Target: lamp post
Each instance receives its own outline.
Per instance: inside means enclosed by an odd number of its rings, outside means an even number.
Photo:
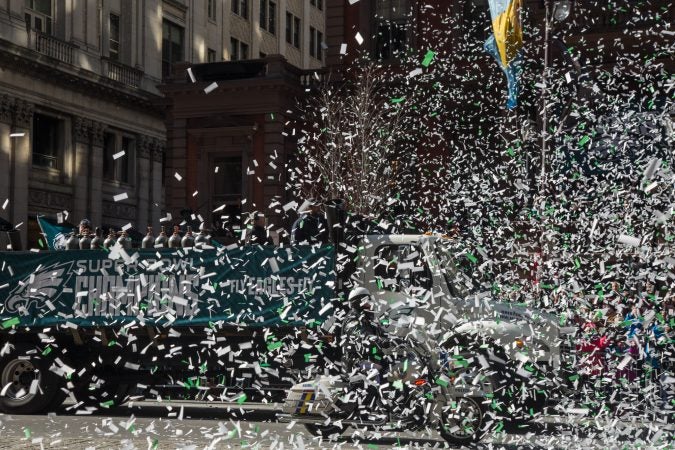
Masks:
[[[548,76],[550,37],[553,27],[553,22],[559,22],[563,21],[569,17],[571,10],[571,1],[567,0],[556,0],[552,2],[549,0],[544,0],[545,11],[544,30],[544,67],[542,75],[542,88],[541,86],[542,107],[541,154],[540,189],[540,195],[544,196],[546,184],[546,159],[548,143],[548,125],[547,102]]]
[[[548,141],[549,137],[548,128],[548,111],[547,106],[548,94],[549,62],[549,51],[551,43],[551,36],[553,29],[553,23],[563,21],[569,17],[571,10],[572,3],[568,0],[544,0],[545,15],[544,20],[544,60],[541,84],[541,101],[542,109],[541,113],[542,123],[541,129],[540,164],[540,174],[539,197],[540,203],[539,207],[535,206],[539,211],[540,229],[538,234],[539,244],[539,255],[537,260],[537,264],[543,264],[546,253],[544,247],[544,240],[545,228],[543,220],[546,208],[547,188],[547,165]]]

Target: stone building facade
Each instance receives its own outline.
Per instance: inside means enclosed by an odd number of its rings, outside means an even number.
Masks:
[[[166,145],[165,108],[158,85],[171,76],[171,67],[178,62],[193,64],[264,57],[270,54],[282,54],[295,66],[308,69],[322,67],[325,14],[323,0],[101,0],[97,1],[55,0],[0,0],[0,175],[0,217],[14,224],[20,232],[24,248],[37,248],[39,232],[35,218],[37,214],[53,215],[67,210],[70,222],[76,223],[83,217],[89,218],[95,226],[131,227],[142,230],[149,224],[157,227],[167,212],[177,214],[176,210],[166,209],[165,183],[175,174],[166,170]]]

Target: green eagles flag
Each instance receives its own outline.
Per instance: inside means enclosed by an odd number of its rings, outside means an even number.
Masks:
[[[287,326],[310,326],[322,323],[321,310],[326,311],[334,296],[334,249],[330,246],[321,247],[299,246],[291,248],[248,246],[230,250],[222,249],[204,250],[190,249],[140,250],[130,255],[116,248],[110,252],[95,250],[77,250],[45,253],[19,252],[0,253],[0,330],[18,326],[40,327],[49,326],[113,326],[136,322],[142,325],[202,326],[213,324],[252,327]]]
[[[45,238],[49,250],[65,250],[66,246],[66,241],[68,237],[73,231],[73,226],[68,226],[59,224],[52,220],[46,218],[46,217],[38,215],[37,220],[39,226]]]

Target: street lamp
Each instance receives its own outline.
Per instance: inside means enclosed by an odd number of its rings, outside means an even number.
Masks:
[[[559,1],[555,1],[553,5],[553,19],[558,22],[563,21],[569,17],[571,10],[571,2],[567,0],[563,0]]]
[[[541,165],[539,194],[541,203],[539,207],[541,224],[541,229],[539,235],[540,256],[544,258],[544,231],[543,218],[546,206],[546,160],[548,136],[547,92],[549,57],[549,49],[551,42],[550,36],[553,29],[553,23],[563,21],[568,18],[571,12],[572,2],[568,0],[544,0],[545,11],[544,30],[544,66],[542,76],[541,94],[542,108],[541,115],[542,119],[541,138]]]
[[[550,38],[550,34],[553,28],[553,22],[561,22],[568,18],[571,12],[572,4],[571,0],[556,0],[552,2],[549,0],[544,0],[545,10],[544,45],[544,67],[542,77],[542,105],[541,160],[540,187],[540,194],[544,195],[546,170],[546,160],[548,132],[547,129],[548,125],[547,104],[547,88]]]

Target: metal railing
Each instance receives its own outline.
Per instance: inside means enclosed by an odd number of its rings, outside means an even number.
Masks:
[[[328,81],[329,81],[330,72],[326,69],[315,69],[303,70],[300,76],[300,81],[302,86],[307,87],[313,87],[322,85]]]
[[[110,79],[136,88],[140,87],[143,75],[143,71],[131,67],[107,58],[103,58],[102,61],[104,62],[103,73]]]
[[[37,30],[32,30],[29,34],[33,41],[35,50],[40,53],[68,64],[73,64],[74,51],[78,46],[59,39],[55,37]]]

